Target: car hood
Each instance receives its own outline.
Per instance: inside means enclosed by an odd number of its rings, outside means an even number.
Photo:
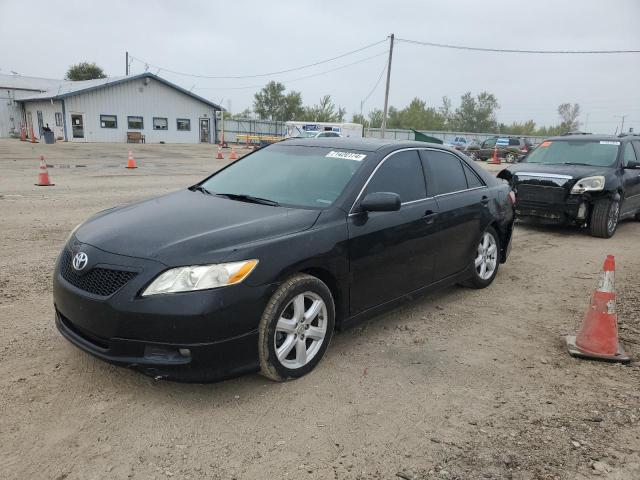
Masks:
[[[510,181],[516,174],[520,182],[523,178],[545,178],[559,185],[572,184],[578,180],[585,177],[599,175],[606,175],[611,168],[597,166],[575,165],[559,165],[532,163],[523,162],[511,166],[498,173],[497,177]]]
[[[295,209],[242,202],[191,191],[183,190],[137,203],[100,212],[79,227],[75,233],[77,240],[108,252],[134,257],[158,260],[168,265],[221,261],[225,255],[222,251],[239,245],[298,232],[312,227],[321,212],[315,210]]]

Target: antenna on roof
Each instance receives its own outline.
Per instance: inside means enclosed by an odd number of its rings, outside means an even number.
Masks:
[[[18,72],[12,71],[11,69],[11,73],[14,75],[19,75]]]

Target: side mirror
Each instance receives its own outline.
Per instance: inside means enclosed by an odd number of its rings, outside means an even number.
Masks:
[[[628,169],[640,169],[640,162],[636,161],[629,161],[625,167],[623,168]]]
[[[360,204],[362,210],[367,212],[398,211],[401,206],[401,201],[399,195],[391,192],[377,192],[373,193],[367,194]]]

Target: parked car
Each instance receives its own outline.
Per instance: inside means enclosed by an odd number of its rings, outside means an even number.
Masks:
[[[332,131],[304,131],[300,135],[291,138],[320,138],[331,137],[335,138],[337,137],[341,137],[340,133]]]
[[[324,355],[336,327],[345,327],[422,292],[460,282],[475,289],[489,286],[509,254],[514,216],[511,188],[454,151],[437,145],[367,139],[326,138],[292,140],[268,146],[249,154],[189,188],[133,204],[102,211],[73,230],[56,263],[53,292],[57,328],[71,343],[103,360],[139,370],[155,377],[187,381],[215,380],[257,370],[273,381],[299,377],[312,370]]]
[[[487,139],[478,146],[474,145],[469,145],[465,150],[465,154],[475,161],[476,159],[485,161],[493,157],[494,149],[498,143],[497,149],[498,157],[503,159],[508,163],[514,163],[518,161],[530,151],[531,145],[528,139],[516,137],[492,137]],[[507,143],[507,145],[502,144]]]
[[[613,236],[621,219],[633,217],[640,221],[640,136],[625,136],[621,137],[590,135],[575,135],[550,138],[543,142],[520,163],[509,167],[499,173],[498,177],[509,181],[516,195],[516,211],[518,216],[538,219],[549,222],[576,225],[587,228],[593,236],[607,238]]]
[[[451,147],[457,150],[461,150],[461,151],[465,150],[468,144],[466,137],[458,136],[456,136],[450,143]]]

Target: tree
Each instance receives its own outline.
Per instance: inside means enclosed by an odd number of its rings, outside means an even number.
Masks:
[[[343,122],[346,111],[347,110],[339,106],[336,108],[335,104],[331,101],[330,95],[326,95],[321,98],[319,104],[305,108],[304,118],[307,120],[319,122]]]
[[[96,79],[106,78],[106,75],[100,66],[98,66],[94,63],[82,62],[71,66],[70,66],[66,73],[65,78],[67,80],[78,81]]]
[[[558,106],[558,113],[561,119],[561,123],[560,126],[563,133],[578,130],[580,123],[578,120],[580,113],[580,108],[579,104],[564,103]]]
[[[353,114],[352,117],[351,122],[363,125],[367,125],[368,121],[366,117],[362,114]]]
[[[304,111],[302,105],[302,97],[299,92],[293,91],[285,95],[285,85],[279,82],[271,81],[261,90],[254,95],[254,112],[262,119],[281,121],[294,120],[301,118]]]
[[[445,117],[439,111],[432,107],[427,107],[425,101],[415,97],[408,106],[401,110],[391,107],[389,111],[388,127],[393,128],[424,130],[440,130],[444,128],[445,122]]]
[[[486,132],[495,131],[498,127],[495,115],[496,110],[500,108],[496,98],[493,94],[486,92],[482,92],[475,97],[472,96],[471,92],[466,92],[461,98],[460,106],[456,110],[452,118],[450,128],[466,132]]]
[[[382,124],[383,115],[383,111],[380,109],[374,109],[373,111],[369,112],[368,117],[371,129],[372,128],[381,128]]]
[[[252,118],[253,114],[253,113],[250,108],[246,108],[245,110],[239,113],[233,114],[229,117],[232,119],[248,119]]]

